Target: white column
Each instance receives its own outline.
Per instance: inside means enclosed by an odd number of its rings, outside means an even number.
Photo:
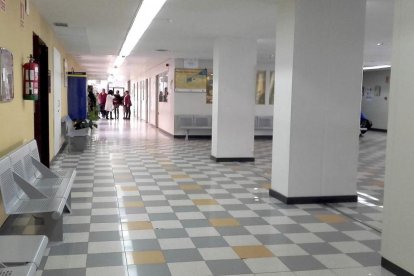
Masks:
[[[254,161],[254,129],[255,95],[256,62],[257,58],[257,44],[255,40],[225,37],[217,39],[214,46],[213,77],[213,98],[212,121],[212,141],[211,158],[217,161]]]
[[[287,203],[300,203],[350,201],[356,201],[356,183],[358,151],[359,124],[362,78],[365,14],[365,0],[278,0],[276,43],[276,61],[275,68],[276,80],[274,117],[272,176],[271,195]]]
[[[396,0],[394,15],[392,71],[390,94],[388,127],[387,142],[383,222],[382,243],[382,265],[397,275],[414,275],[414,217],[413,213],[414,195],[414,116],[413,108],[414,98],[414,80],[413,76],[414,52],[414,34],[413,30],[414,22],[414,0]]]

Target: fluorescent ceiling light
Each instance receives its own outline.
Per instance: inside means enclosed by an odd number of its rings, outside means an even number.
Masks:
[[[129,30],[120,52],[114,64],[114,67],[120,67],[126,58],[131,52],[147,29],[155,17],[161,9],[167,0],[144,0],[139,9],[135,17],[133,24]]]
[[[391,65],[380,65],[376,66],[369,66],[363,67],[364,72],[365,71],[367,70],[371,70],[384,69],[391,68]]]

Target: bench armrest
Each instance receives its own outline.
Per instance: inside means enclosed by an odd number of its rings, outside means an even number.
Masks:
[[[33,164],[40,173],[46,178],[58,178],[60,177],[48,168],[45,166],[39,161],[33,157],[31,157],[32,161]]]
[[[14,172],[13,171],[13,176],[15,180],[16,183],[30,199],[43,199],[48,197],[45,195],[24,179]]]

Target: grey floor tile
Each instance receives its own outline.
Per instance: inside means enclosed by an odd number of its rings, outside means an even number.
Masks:
[[[49,270],[43,271],[41,275],[44,276],[85,276],[86,274],[86,268],[77,268],[75,269],[63,269]]]
[[[224,247],[228,247],[229,245],[222,237],[216,236],[218,237],[199,237],[191,238],[192,241],[196,248],[207,248]]]
[[[312,255],[317,255],[334,254],[341,253],[340,251],[327,243],[306,243],[304,244],[300,244],[299,246],[301,247],[307,252]]]
[[[89,232],[90,226],[90,224],[64,224],[63,227],[63,232],[66,233],[76,233],[85,232]]]
[[[140,240],[126,240],[123,242],[125,249],[125,251],[149,251],[160,250],[160,246],[158,240],[156,239],[144,239]]]
[[[184,228],[188,228],[205,227],[209,227],[211,226],[208,220],[204,219],[195,219],[193,220],[182,220],[181,223],[182,224]]]
[[[91,223],[116,223],[120,221],[120,217],[117,215],[97,215],[95,216],[91,216]]]
[[[355,260],[359,263],[364,266],[377,266],[381,264],[381,255],[376,252],[365,252],[361,253],[352,253],[346,254]]]
[[[159,276],[171,276],[170,270],[166,264],[159,264],[153,265],[147,264],[145,265],[130,265],[128,266],[128,270],[129,276],[150,276],[154,275]]]
[[[289,244],[293,243],[292,241],[282,234],[264,234],[260,235],[255,235],[255,236],[262,244],[267,245],[285,244]]]
[[[279,257],[279,258],[290,270],[295,271],[313,270],[317,270],[326,269],[326,267],[312,256],[308,255],[304,256],[287,256]]]
[[[50,246],[49,256],[62,255],[70,255],[83,254],[87,254],[88,252],[88,245],[87,241],[82,243],[66,243],[55,245],[51,247]]]
[[[209,268],[214,275],[238,275],[252,273],[250,269],[247,266],[242,260],[211,260],[213,261],[208,261],[206,262]]]
[[[282,233],[307,233],[310,231],[308,230],[302,226],[298,224],[286,224],[284,225],[275,225],[274,227],[279,231]]]
[[[226,236],[245,235],[250,235],[251,233],[242,226],[238,226],[240,227],[217,227],[216,230],[221,234],[219,235]]]
[[[148,214],[149,217],[151,221],[166,220],[176,220],[178,219],[176,215],[173,213],[154,213],[152,214]]]
[[[121,240],[121,232],[117,231],[103,231],[99,232],[91,232],[89,235],[89,242],[93,242],[110,241],[117,241]]]
[[[316,235],[320,238],[326,242],[351,241],[353,240],[348,236],[341,232],[321,232],[319,233],[313,233]]]
[[[125,265],[125,258],[124,253],[101,253],[97,254],[88,254],[86,263],[87,267],[95,267],[114,266],[121,266]]]
[[[184,262],[199,261],[203,261],[202,257],[197,249],[176,249],[172,250],[164,250],[163,253],[167,263],[176,262]]]

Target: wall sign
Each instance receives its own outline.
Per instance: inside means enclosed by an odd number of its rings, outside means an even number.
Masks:
[[[24,22],[26,10],[25,6],[25,2],[22,0],[20,2],[20,26],[23,27],[24,27]]]
[[[4,102],[11,101],[14,97],[14,87],[13,72],[13,56],[11,52],[4,48],[0,48],[0,102]]]

